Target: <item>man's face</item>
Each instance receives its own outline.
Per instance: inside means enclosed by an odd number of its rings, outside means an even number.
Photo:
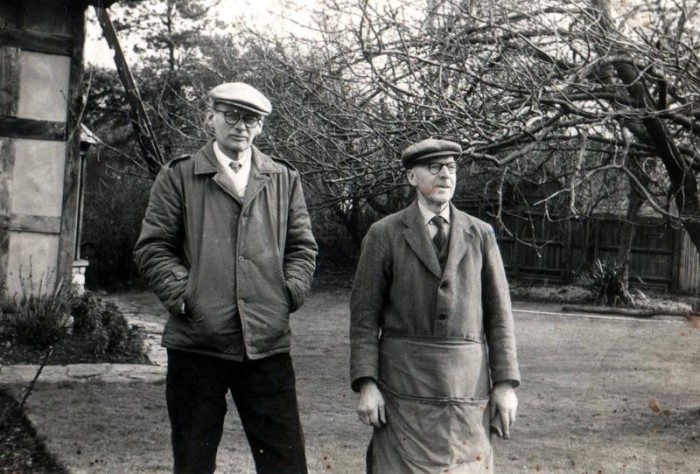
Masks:
[[[249,111],[227,104],[217,103],[209,113],[208,120],[209,125],[213,128],[218,146],[224,153],[231,157],[250,148],[254,139],[262,130],[262,122],[261,117]],[[257,118],[257,120],[253,125],[253,118]],[[246,121],[249,122],[246,126]]]
[[[415,187],[419,195],[427,204],[441,207],[448,203],[452,197],[454,193],[456,185],[456,174],[452,174],[447,166],[440,166],[439,170],[436,175],[431,173],[430,167],[436,168],[440,165],[449,165],[451,167],[457,167],[453,156],[449,156],[436,159],[426,163],[417,164],[412,168],[407,171],[407,178],[410,184]]]

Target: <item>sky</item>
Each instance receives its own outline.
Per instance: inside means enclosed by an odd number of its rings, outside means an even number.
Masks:
[[[232,24],[242,20],[262,28],[271,28],[282,31],[292,28],[297,29],[299,24],[310,24],[310,11],[318,7],[316,0],[222,0],[216,11],[217,17],[226,23]],[[84,58],[86,63],[110,68],[114,67],[113,56],[106,42],[102,37],[101,30],[95,18],[94,9],[87,9],[87,26]],[[128,57],[128,47],[123,44],[122,46]]]
[[[303,29],[300,25],[310,25],[312,11],[321,9],[320,0],[222,0],[215,12],[220,20],[227,24],[235,24],[241,21],[259,27],[260,31],[273,30],[278,32],[293,31],[298,35],[303,36]],[[88,9],[87,14],[88,18],[84,56],[86,64],[92,64],[104,67],[115,68],[112,54],[101,34],[101,30],[95,18],[94,9]],[[610,0],[613,11],[613,17],[617,17],[618,10],[632,9],[641,0]],[[370,4],[380,9],[386,4],[405,5],[411,0],[369,0]],[[129,45],[122,43],[128,61],[137,60],[129,57]],[[659,0],[663,3],[669,0]]]

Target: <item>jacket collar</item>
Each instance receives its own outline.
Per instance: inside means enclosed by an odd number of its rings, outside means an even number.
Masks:
[[[283,172],[282,165],[277,164],[268,156],[260,152],[254,145],[252,148],[252,164],[249,178],[244,197],[244,206],[250,202],[259,192],[271,178],[271,175],[278,174]]]
[[[471,245],[474,234],[474,225],[468,215],[459,211],[450,202],[450,212],[451,216],[448,255],[448,259],[446,263],[444,273],[441,268],[427,230],[416,199],[405,211],[402,220],[404,227],[403,234],[409,245],[421,262],[438,278],[455,273],[457,267]]]
[[[219,171],[216,157],[214,153],[213,146],[214,141],[212,140],[205,145],[195,156],[195,162],[194,171],[195,175],[216,173]],[[250,147],[252,152],[251,157],[252,162],[251,171],[251,180],[256,173],[256,169],[260,174],[282,173],[281,165],[277,164],[267,155],[261,152],[254,145]]]
[[[214,152],[213,145],[213,140],[208,143],[195,155],[194,175],[215,174],[212,178],[221,188],[235,200],[244,206],[252,200],[270,179],[270,175],[284,172],[281,165],[277,164],[268,156],[261,152],[254,146],[251,147],[251,165],[250,174],[243,199],[237,194],[235,189],[230,181],[220,170],[220,166]]]

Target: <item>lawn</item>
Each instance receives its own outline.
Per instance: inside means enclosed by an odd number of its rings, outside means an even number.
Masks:
[[[681,318],[659,321],[630,320],[606,317],[591,318],[546,314],[552,307],[527,304],[527,312],[515,313],[523,385],[519,392],[520,410],[511,441],[496,440],[496,472],[573,472],[582,473],[641,472],[700,472],[700,372],[700,330]],[[40,384],[28,400],[28,412],[41,434],[47,438],[49,448],[73,473],[170,473],[169,429],[162,383],[107,384],[88,382],[80,384]],[[302,417],[307,443],[307,451],[311,472],[358,473],[364,472],[364,453],[371,431],[357,421],[354,409],[355,395],[348,389],[348,289],[318,289],[300,312],[293,314],[294,355]],[[252,461],[233,406],[231,406],[219,455],[219,472],[253,473]]]

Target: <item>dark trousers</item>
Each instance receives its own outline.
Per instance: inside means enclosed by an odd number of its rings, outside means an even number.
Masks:
[[[175,474],[190,474],[213,473],[216,466],[216,456],[223,430],[224,419],[227,411],[226,394],[230,390],[250,446],[258,473],[307,473],[303,434],[300,422],[295,387],[295,374],[289,354],[278,354],[259,360],[229,361],[208,356],[173,350],[169,350],[166,384],[166,395],[171,427]]]

